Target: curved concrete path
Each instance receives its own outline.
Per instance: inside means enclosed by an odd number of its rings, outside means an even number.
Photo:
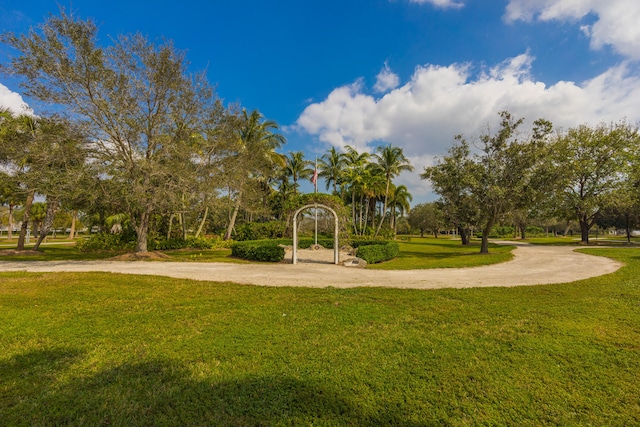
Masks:
[[[573,247],[557,246],[537,246],[524,243],[499,242],[516,246],[513,261],[483,267],[392,271],[359,269],[327,264],[301,262],[296,265],[286,264],[250,264],[175,262],[79,261],[26,261],[22,262],[0,261],[0,271],[57,272],[87,272],[92,271],[134,274],[155,275],[198,280],[229,282],[267,286],[335,287],[339,288],[360,287],[384,287],[425,289],[505,286],[522,286],[570,282],[614,272],[623,265],[608,258],[588,255],[576,252]],[[305,257],[302,249],[299,256]]]

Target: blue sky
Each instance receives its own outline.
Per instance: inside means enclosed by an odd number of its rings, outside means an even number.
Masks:
[[[185,50],[194,72],[206,69],[210,81],[217,86],[218,95],[227,102],[237,102],[248,109],[259,109],[265,116],[280,123],[289,142],[283,151],[304,150],[310,160],[334,146],[349,144],[361,150],[373,150],[379,145],[390,143],[402,147],[413,162],[417,172],[401,176],[400,182],[408,185],[417,202],[432,199],[428,183],[419,179],[419,172],[448,150],[455,134],[462,133],[470,139],[497,124],[497,112],[506,109],[530,122],[542,116],[563,129],[577,124],[626,119],[634,123],[640,120],[640,3],[636,0],[432,0],[218,1],[111,1],[76,0],[72,2],[45,0],[14,1],[0,0],[0,30],[20,33],[43,21],[49,13],[57,13],[59,3],[83,18],[91,17],[99,24],[101,40],[108,45],[110,38],[122,33],[140,32],[152,39],[171,38],[177,48]],[[37,109],[35,102],[22,96],[16,80],[0,75],[0,105],[17,109],[22,102]],[[0,62],[6,62],[12,53],[6,46],[0,46]]]

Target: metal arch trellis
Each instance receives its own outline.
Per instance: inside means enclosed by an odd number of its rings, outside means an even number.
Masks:
[[[297,218],[300,213],[307,209],[314,208],[318,209],[319,208],[327,210],[333,214],[334,218],[334,264],[339,264],[339,232],[338,215],[332,208],[326,205],[314,203],[306,205],[300,208],[294,213],[293,220],[293,237],[292,260],[292,264],[297,264],[297,249],[298,245],[297,226]]]

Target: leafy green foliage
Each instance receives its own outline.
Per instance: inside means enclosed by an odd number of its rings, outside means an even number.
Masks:
[[[79,241],[76,246],[79,252],[85,252],[114,251],[129,251],[135,249],[135,236],[129,233],[120,233],[116,234],[104,233],[97,233],[91,235],[89,238]]]
[[[235,240],[240,241],[254,240],[271,239],[277,239],[285,237],[286,227],[286,223],[281,221],[272,221],[270,222],[251,222],[236,226]]]
[[[270,262],[279,262],[283,260],[285,252],[283,247],[279,246],[277,242],[273,241],[249,241],[247,242],[236,242],[231,246],[232,256],[248,260]]]
[[[399,247],[397,242],[389,242],[370,244],[364,244],[361,241],[356,253],[356,255],[360,258],[364,259],[368,264],[374,264],[393,259],[399,254]]]
[[[207,249],[230,248],[233,242],[229,240],[226,241],[220,238],[192,237],[187,237],[187,239],[179,238],[172,238],[170,239],[162,238],[152,241],[150,246],[155,250],[170,250],[190,248],[195,249]]]

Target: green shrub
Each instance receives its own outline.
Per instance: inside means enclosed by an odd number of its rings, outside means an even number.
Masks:
[[[236,242],[231,246],[232,256],[244,259],[256,261],[275,262],[283,261],[285,252],[283,247],[279,246],[277,241],[247,241],[245,242]]]
[[[171,250],[182,249],[187,247],[187,241],[182,238],[172,238],[168,239],[164,238],[159,239],[150,241],[149,244],[149,249],[154,250]]]
[[[186,240],[182,238],[173,238],[169,239],[163,238],[152,240],[149,245],[151,250],[173,250],[186,248],[199,249],[229,248],[233,242],[229,240],[226,241],[218,237],[211,238],[203,237],[188,237]]]
[[[381,239],[356,239],[351,241],[351,247],[356,248],[360,247],[361,246],[378,245],[387,243],[387,240]]]
[[[395,258],[399,253],[399,245],[395,242],[378,242],[374,244],[361,244],[359,245],[356,253],[357,257],[361,258],[369,264],[374,264]]]
[[[243,224],[236,227],[235,239],[238,241],[251,241],[265,239],[278,239],[284,237],[286,230],[286,224],[281,221],[273,221],[264,223],[252,222]]]
[[[117,251],[131,250],[135,249],[135,237],[128,233],[120,233],[116,234],[104,233],[97,233],[89,236],[88,238],[78,242],[77,249],[81,252]]]

